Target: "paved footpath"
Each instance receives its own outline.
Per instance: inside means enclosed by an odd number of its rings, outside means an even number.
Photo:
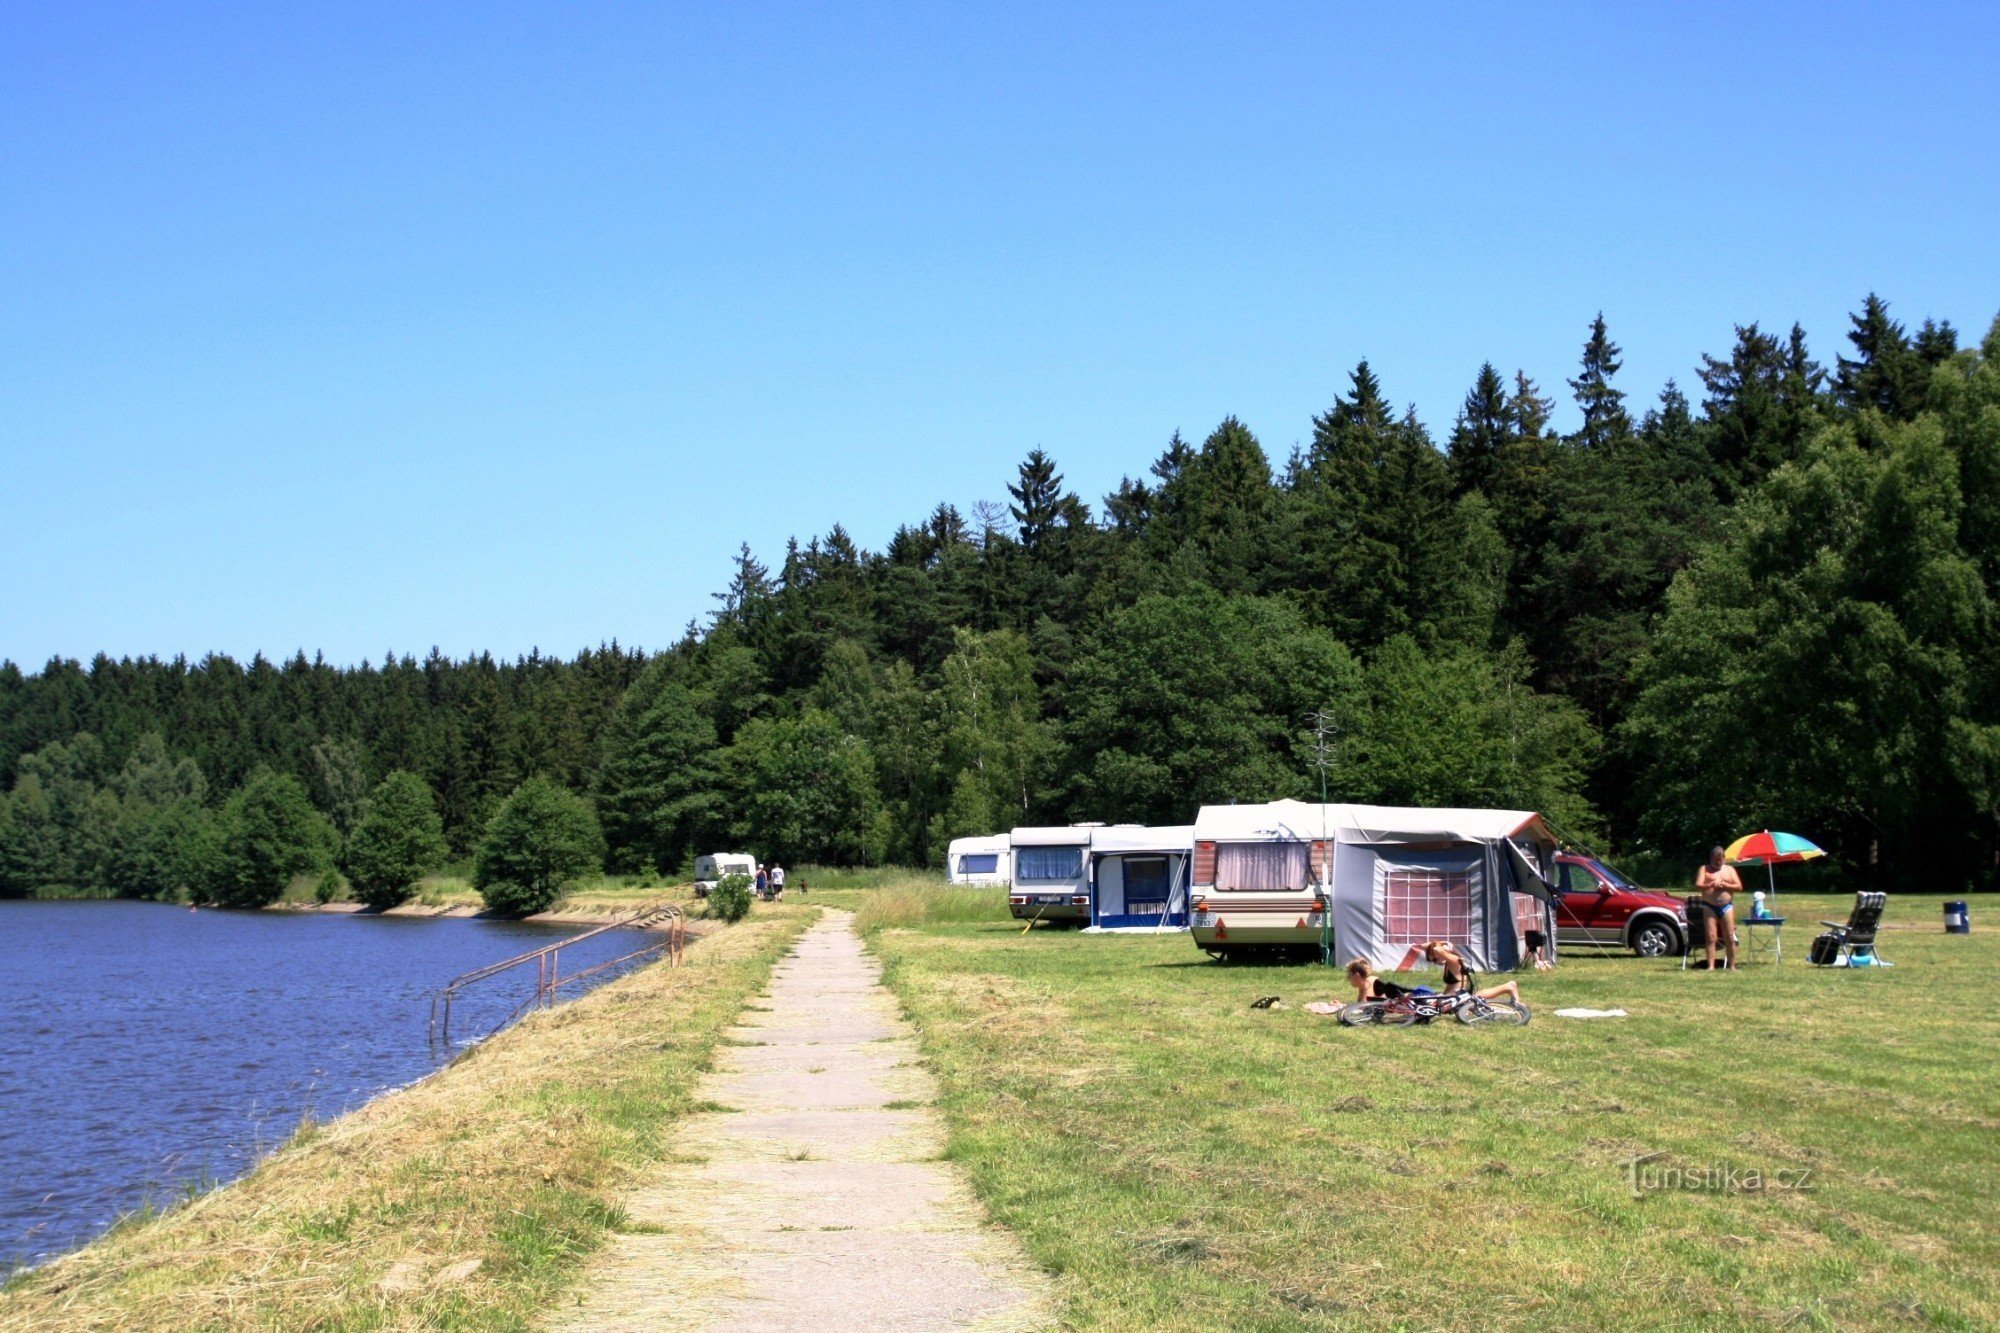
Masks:
[[[634,1231],[617,1239],[594,1263],[561,1327],[580,1330],[840,1330],[1031,1329],[1050,1323],[1045,1286],[1009,1235],[986,1225],[959,1169],[938,1159],[945,1133],[912,1037],[845,912],[827,910],[776,969],[768,996],[750,1005],[697,1096],[712,1108],[682,1123],[680,1158],[625,1201]]]

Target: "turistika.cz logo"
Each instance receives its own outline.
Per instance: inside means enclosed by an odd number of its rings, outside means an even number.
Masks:
[[[1769,1171],[1758,1168],[1716,1164],[1691,1166],[1666,1161],[1668,1154],[1657,1152],[1630,1157],[1623,1164],[1629,1188],[1634,1198],[1661,1192],[1726,1193],[1800,1192],[1813,1190],[1815,1172],[1811,1167],[1781,1168]]]

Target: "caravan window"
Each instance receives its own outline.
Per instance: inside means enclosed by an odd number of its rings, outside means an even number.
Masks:
[[[1383,943],[1392,946],[1412,946],[1438,939],[1463,945],[1470,935],[1470,900],[1473,875],[1468,871],[1383,866],[1380,884],[1384,922]]]
[[[1222,844],[1217,849],[1215,888],[1220,891],[1235,890],[1269,891],[1300,890],[1308,886],[1309,845],[1303,842],[1278,842],[1274,843]]]
[[[1081,847],[1048,846],[1044,847],[1022,847],[1016,849],[1015,875],[1018,881],[1042,881],[1075,880],[1081,875]]]
[[[960,859],[960,874],[991,874],[997,872],[998,862],[998,853],[963,854]]]

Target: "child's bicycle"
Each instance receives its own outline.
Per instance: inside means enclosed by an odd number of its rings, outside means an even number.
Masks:
[[[1466,990],[1445,995],[1420,988],[1393,999],[1358,1001],[1345,1005],[1338,1014],[1339,1022],[1346,1026],[1380,1025],[1401,1027],[1429,1022],[1455,1014],[1460,1022],[1467,1025],[1494,1024],[1525,1025],[1532,1019],[1528,1004],[1504,999],[1488,1001]]]

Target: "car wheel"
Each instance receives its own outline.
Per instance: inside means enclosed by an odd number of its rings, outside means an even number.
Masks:
[[[1630,937],[1630,945],[1636,955],[1647,958],[1659,958],[1673,955],[1678,949],[1680,941],[1678,930],[1662,921],[1647,921],[1635,928]]]

